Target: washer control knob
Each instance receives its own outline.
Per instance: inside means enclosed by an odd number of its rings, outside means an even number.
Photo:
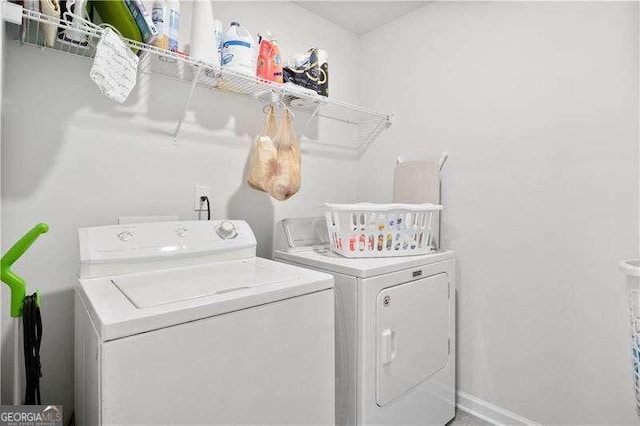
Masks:
[[[216,229],[217,234],[220,238],[225,240],[228,239],[232,239],[237,236],[237,232],[235,226],[232,222],[228,221],[223,221]]]
[[[133,238],[133,236],[134,236],[132,232],[127,230],[124,230],[117,233],[118,240],[119,239],[124,242],[126,242]]]
[[[182,238],[186,236],[188,230],[184,227],[179,227],[175,229],[175,232],[178,237]]]

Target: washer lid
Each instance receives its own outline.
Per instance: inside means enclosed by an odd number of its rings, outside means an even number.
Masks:
[[[328,289],[333,288],[333,277],[328,274],[259,258],[184,267],[166,270],[80,280],[75,289],[83,306],[87,310],[101,341],[107,341],[211,317]]]
[[[275,258],[302,265],[361,278],[367,278],[399,271],[405,269],[413,268],[452,259],[454,255],[452,251],[440,251],[425,255],[398,257],[356,258],[346,258],[326,249],[316,249],[297,252],[275,251]]]
[[[234,292],[277,283],[283,283],[296,280],[301,275],[296,271],[284,271],[269,264],[250,262],[225,262],[202,267],[195,267],[120,276],[114,277],[111,281],[131,302],[137,308],[146,308],[200,297]]]

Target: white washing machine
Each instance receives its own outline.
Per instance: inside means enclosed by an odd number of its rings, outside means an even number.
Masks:
[[[332,424],[334,419],[334,285],[331,275],[255,257],[256,238],[249,226],[243,221],[202,221],[153,223],[80,229],[81,278],[76,286],[75,307],[75,361],[76,423],[82,425],[173,424]]]
[[[323,218],[284,219],[277,224],[275,258],[281,261],[334,274],[336,289],[336,423],[340,425],[444,425],[455,416],[455,263],[453,251],[442,251],[427,255],[388,258],[348,259],[328,251],[326,224]]]

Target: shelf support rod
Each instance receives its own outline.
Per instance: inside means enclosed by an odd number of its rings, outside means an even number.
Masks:
[[[308,129],[314,119],[314,118],[318,117],[318,114],[322,105],[320,104],[318,104],[318,105],[314,110],[312,114],[307,121],[303,128],[305,133],[307,129]]]
[[[322,105],[320,104],[315,108],[313,113],[309,119],[307,124],[309,124],[318,114]]]
[[[202,67],[198,66],[195,74],[188,94],[184,104],[183,110],[176,127],[174,134],[174,145],[178,145],[178,138],[187,110],[195,88],[202,70]]]

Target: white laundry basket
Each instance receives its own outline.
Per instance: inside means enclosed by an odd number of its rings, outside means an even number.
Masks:
[[[327,203],[320,206],[324,211],[328,229],[330,245],[333,251],[343,256],[351,258],[405,256],[425,254],[434,250],[433,244],[434,232],[432,225],[434,221],[434,212],[441,210],[443,206],[431,204],[374,204],[368,203],[346,204],[331,204]]]
[[[626,275],[626,287],[628,296],[631,330],[632,353],[633,367],[634,385],[636,400],[636,411],[640,417],[640,260],[628,260],[620,262],[619,267],[622,272]]]

